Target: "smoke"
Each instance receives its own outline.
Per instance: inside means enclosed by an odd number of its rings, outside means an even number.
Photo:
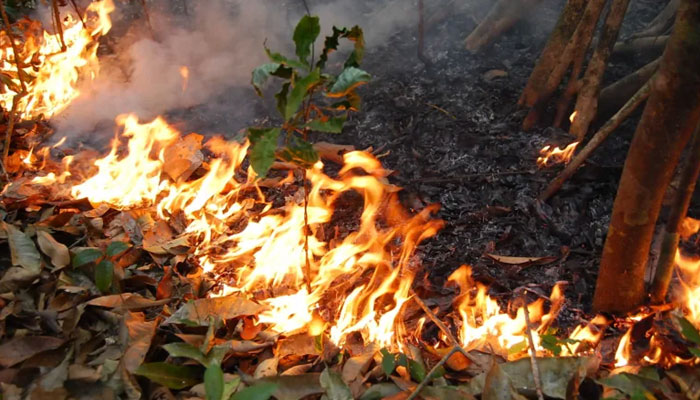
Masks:
[[[121,8],[113,14],[116,29],[108,35],[107,55],[101,55],[101,73],[97,79],[84,85],[79,98],[63,113],[53,121],[61,135],[81,136],[101,128],[111,130],[112,122],[118,114],[136,113],[143,121],[170,111],[198,106],[204,113],[211,112],[226,119],[226,107],[237,120],[255,118],[249,79],[252,69],[267,61],[262,43],[273,49],[291,53],[291,35],[295,24],[305,11],[302,1],[258,0],[225,0],[189,1],[188,16],[180,10],[173,10],[175,4],[185,4],[180,0],[158,0],[148,3],[152,33],[143,19],[131,20],[129,13],[143,14],[139,8]],[[328,34],[333,26],[351,26],[357,24],[364,28],[368,47],[382,45],[394,33],[407,25],[415,25],[416,9],[413,1],[400,0],[359,2],[355,0],[338,0],[330,2],[310,1],[311,14],[321,17],[322,35]],[[117,32],[120,25],[132,26],[125,33]],[[199,114],[200,119],[208,118]]]

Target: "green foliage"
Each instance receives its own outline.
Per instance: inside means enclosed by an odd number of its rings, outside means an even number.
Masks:
[[[544,334],[540,336],[541,340],[541,346],[551,352],[554,356],[558,356],[561,354],[562,348],[579,342],[578,340],[567,338],[562,339],[556,336],[556,331],[551,329]]]
[[[204,375],[204,383],[206,396],[206,400],[222,400],[224,392],[224,376],[222,368],[217,364],[211,364],[206,368]]]
[[[110,292],[113,285],[114,268],[114,264],[116,257],[120,256],[130,248],[129,244],[121,241],[116,241],[109,243],[104,252],[97,248],[85,248],[76,253],[73,257],[72,262],[73,268],[80,268],[91,264],[95,264],[94,271],[94,279],[96,287],[103,293]]]
[[[266,382],[268,383],[260,383],[243,389],[235,393],[231,400],[268,400],[273,394],[277,389],[277,384]]]
[[[691,342],[697,346],[695,347],[689,347],[688,349],[693,356],[700,358],[700,334],[693,324],[684,317],[677,318],[681,328],[681,332],[684,337]]]
[[[281,159],[308,168],[318,160],[318,155],[307,139],[307,132],[312,131],[331,133],[341,133],[348,112],[359,108],[360,99],[356,91],[357,87],[369,81],[370,75],[359,68],[364,52],[364,41],[362,29],[357,26],[350,29],[334,27],[331,35],[326,37],[318,62],[314,64],[314,46],[320,34],[319,17],[306,15],[300,20],[293,33],[296,58],[291,58],[264,48],[271,62],[262,65],[253,70],[251,82],[258,95],[262,96],[262,88],[272,76],[282,81],[275,96],[277,109],[283,121],[281,126],[269,128],[248,128],[248,138],[251,144],[249,154],[252,167],[259,176],[265,176],[275,159]],[[338,75],[333,75],[326,71],[329,55],[338,49],[341,39],[353,42],[354,48]]]

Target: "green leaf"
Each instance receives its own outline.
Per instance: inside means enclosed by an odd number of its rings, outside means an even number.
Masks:
[[[285,147],[280,151],[279,156],[282,159],[288,162],[292,162],[305,168],[309,168],[320,159],[317,152],[316,152],[311,144],[299,138],[294,138],[289,145]]]
[[[208,366],[207,359],[201,351],[196,347],[188,343],[180,342],[172,343],[161,346],[173,357],[182,357],[194,360],[198,362],[204,366]]]
[[[172,389],[182,389],[198,383],[200,379],[201,373],[199,368],[175,365],[163,362],[144,363],[133,372],[137,375],[143,376],[154,382]]]
[[[427,373],[425,368],[423,364],[412,359],[408,359],[408,369],[410,374],[414,381],[419,382],[423,381],[425,378]]]
[[[206,364],[218,364],[220,365],[226,355],[231,350],[231,346],[227,344],[222,345],[218,345],[213,347],[208,353],[206,359]]]
[[[353,398],[350,389],[343,381],[340,375],[329,368],[327,368],[320,374],[320,384],[325,389],[328,400],[352,400]]]
[[[252,74],[252,78],[251,82],[256,92],[260,96],[262,96],[262,88],[267,81],[270,76],[276,71],[283,66],[279,63],[268,63],[259,66],[253,70]]]
[[[204,383],[206,396],[206,400],[222,400],[224,391],[224,375],[221,367],[217,364],[211,364],[206,368],[204,375]]]
[[[8,224],[3,221],[2,226],[6,232],[9,245],[12,265],[24,267],[27,270],[38,275],[41,269],[41,256],[34,243],[29,236],[13,225],[12,224]]]
[[[123,253],[128,250],[130,246],[125,242],[119,241],[115,241],[110,243],[107,247],[105,252],[108,257],[114,257],[119,255]]]
[[[95,268],[95,283],[97,287],[101,292],[105,293],[109,291],[112,285],[113,278],[113,274],[114,266],[112,262],[108,260],[101,260]]]
[[[347,119],[347,116],[342,116],[338,117],[330,117],[325,120],[317,119],[311,121],[306,124],[306,127],[314,131],[324,132],[329,133],[341,133],[344,125]]]
[[[395,355],[391,354],[385,347],[379,351],[382,355],[381,367],[383,371],[387,377],[392,374],[396,366],[396,359]]]
[[[250,161],[254,170],[259,177],[264,177],[268,171],[275,159],[275,151],[277,147],[277,142],[280,132],[280,128],[248,128],[248,137],[251,143],[251,147],[249,151]]]
[[[688,349],[693,356],[700,358],[700,348],[688,348]]]
[[[511,346],[508,350],[508,354],[511,355],[517,354],[522,352],[526,350],[528,346],[526,341],[524,339],[523,341],[515,344]]]
[[[308,63],[302,62],[295,60],[291,60],[284,56],[279,53],[275,53],[270,51],[266,46],[265,50],[270,60],[277,63],[290,67],[289,71],[291,72],[291,68],[294,68],[306,71],[309,68]]]
[[[103,253],[99,249],[95,248],[86,248],[74,255],[72,262],[73,267],[76,268],[95,262],[103,257]]]
[[[277,92],[274,96],[276,100],[276,105],[278,112],[279,110],[280,115],[284,116],[286,111],[287,101],[290,85],[291,87],[291,82],[285,82],[282,86],[279,92]]]
[[[364,47],[365,43],[362,29],[357,25],[350,29],[333,27],[333,35],[325,37],[324,48],[319,58],[319,62],[317,63],[317,67],[324,68],[329,56],[329,54],[337,50],[339,45],[339,39],[344,38],[349,40],[355,43],[353,52],[350,55],[345,63],[345,67],[353,66],[358,68],[364,55]]]
[[[346,95],[357,87],[370,81],[371,75],[363,70],[355,67],[348,67],[342,71],[326,95],[330,97],[341,97]]]
[[[248,387],[236,393],[230,400],[268,400],[276,390],[278,385],[273,383],[260,383],[255,385]]]
[[[320,81],[320,70],[316,68],[306,76],[294,82],[293,87],[287,99],[285,107],[285,111],[283,116],[285,120],[291,119],[298,111],[309,89]]]
[[[680,317],[678,320],[681,327],[681,332],[684,337],[688,340],[692,342],[697,345],[700,345],[700,334],[693,324],[684,317]]]
[[[561,344],[556,336],[549,334],[544,334],[540,336],[541,340],[542,347],[550,351],[554,356],[559,356],[562,350]]]
[[[320,33],[320,28],[319,17],[306,15],[301,18],[294,31],[293,37],[296,47],[296,54],[301,62],[308,63],[307,59],[311,53],[312,47],[317,38]]]

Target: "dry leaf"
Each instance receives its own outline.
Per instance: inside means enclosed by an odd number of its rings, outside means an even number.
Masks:
[[[45,351],[57,349],[66,342],[59,338],[47,336],[25,336],[11,339],[0,345],[0,366],[7,368]]]
[[[194,171],[202,165],[204,158],[201,152],[202,142],[203,136],[195,133],[191,133],[186,136],[181,138],[175,143],[169,146],[164,150],[163,155],[164,160],[163,169],[173,181],[183,181],[188,179]]]
[[[557,260],[559,257],[555,256],[535,257],[528,257],[506,256],[493,254],[489,253],[484,253],[486,257],[491,259],[502,264],[517,265],[522,267],[534,265],[542,265],[551,263]]]
[[[240,334],[241,338],[245,340],[253,340],[262,329],[262,324],[256,324],[253,318],[245,317],[243,320],[243,327]]]
[[[158,323],[158,320],[146,321],[143,313],[127,313],[124,320],[125,326],[128,332],[128,343],[122,361],[126,370],[132,373],[141,365],[144,360],[150,346],[152,339],[155,334]]]
[[[52,264],[57,268],[62,268],[70,264],[70,256],[68,248],[54,239],[48,232],[39,230],[37,232],[37,240],[40,250],[51,259]]]
[[[171,299],[154,300],[148,299],[134,293],[124,293],[122,294],[108,295],[95,298],[87,302],[87,305],[110,308],[124,308],[129,310],[140,309],[162,305],[168,303]]]

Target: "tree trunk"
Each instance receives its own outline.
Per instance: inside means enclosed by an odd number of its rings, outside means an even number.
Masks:
[[[539,120],[541,114],[545,108],[551,97],[555,93],[573,60],[575,70],[577,65],[582,65],[584,59],[593,37],[600,15],[605,4],[605,0],[590,0],[587,4],[584,12],[574,34],[552,70],[548,75],[546,84],[539,94],[534,105],[523,122],[522,128],[526,131],[530,130]]]
[[[586,2],[585,0],[568,0],[566,5],[551,35],[530,76],[526,86],[518,102],[519,106],[531,107],[535,105],[539,97],[547,82],[549,75],[562,55],[568,43],[575,31],[581,19]]]
[[[665,299],[667,290],[672,276],[676,253],[680,237],[679,233],[681,225],[687,213],[700,172],[700,125],[696,130],[688,150],[689,154],[681,174],[679,189],[675,196],[665,230],[660,254],[651,289],[651,298],[653,303],[662,303]]]
[[[696,0],[682,0],[677,15],[674,31],[664,52],[659,71],[653,80],[651,94],[639,123],[626,160],[612,213],[612,218],[604,248],[592,307],[597,311],[616,312],[630,311],[642,304],[646,297],[644,278],[652,236],[665,192],[684,147],[700,119],[700,2]]]
[[[583,79],[581,90],[579,92],[575,107],[576,116],[573,120],[570,129],[570,133],[575,136],[581,141],[587,133],[589,127],[597,112],[598,97],[603,76],[609,58],[617,39],[620,28],[629,4],[629,0],[614,0],[612,4],[604,25],[598,44],[590,61]]]
[[[672,27],[674,19],[680,0],[670,0],[664,9],[642,30],[632,35],[631,38],[636,38],[654,36],[662,35]]]
[[[466,49],[473,53],[476,53],[499,37],[504,32],[509,29],[519,20],[537,5],[541,0],[499,0],[491,9],[486,17],[466,39],[465,44]]]

